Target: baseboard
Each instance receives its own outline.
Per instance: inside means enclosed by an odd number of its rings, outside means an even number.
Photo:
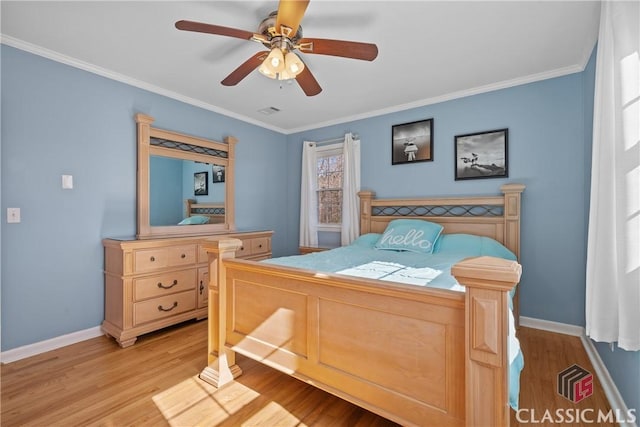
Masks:
[[[579,326],[544,320],[522,316],[520,316],[519,321],[520,326],[530,327],[530,328],[542,330],[574,336],[581,337],[585,334],[584,328]]]
[[[580,338],[586,353],[602,386],[611,408],[621,414],[628,414],[628,409],[617,387],[604,363],[598,353],[592,340],[587,336],[584,328],[579,326],[533,318],[520,316],[520,326],[528,327],[572,336],[576,336]],[[637,423],[620,423],[619,425],[623,427],[638,427]]]
[[[10,363],[25,358],[37,355],[49,351],[79,342],[98,337],[104,334],[99,326],[75,332],[39,342],[19,347],[9,350],[0,353],[0,363]]]

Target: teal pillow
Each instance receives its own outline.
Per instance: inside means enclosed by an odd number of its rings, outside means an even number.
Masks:
[[[209,217],[200,215],[194,215],[196,216],[191,216],[184,219],[177,224],[179,225],[192,225],[207,224],[209,221]]]
[[[465,234],[443,234],[437,241],[434,253],[452,253],[456,254],[463,253],[469,256],[482,256],[484,255],[498,257],[511,260],[516,260],[515,255],[503,245],[497,241],[488,237]]]
[[[375,249],[402,251],[408,251],[429,254],[433,252],[434,246],[443,229],[443,226],[428,221],[416,219],[398,219],[390,222],[385,231],[380,237],[375,245]]]
[[[353,246],[372,248],[376,244],[380,237],[380,234],[376,233],[369,233],[362,235],[355,239],[351,244]]]

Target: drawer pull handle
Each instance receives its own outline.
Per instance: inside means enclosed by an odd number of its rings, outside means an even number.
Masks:
[[[173,304],[170,308],[166,309],[160,305],[158,306],[158,310],[161,311],[167,312],[172,310],[178,306],[178,302],[176,301],[175,300]]]
[[[244,251],[244,247],[242,245],[240,248],[240,251]]]
[[[200,284],[199,290],[201,295],[203,294],[204,287],[203,282],[201,279]]]
[[[175,279],[172,284],[168,286],[165,286],[160,282],[157,283],[157,287],[160,288],[165,289],[169,289],[177,285],[178,283],[177,279],[176,281]]]
[[[155,261],[155,257],[153,256],[151,256],[150,259],[151,262],[154,262]]]
[[[259,244],[259,248],[262,248],[262,244]]]
[[[186,258],[186,256],[187,255],[183,254],[181,256],[182,259]]]

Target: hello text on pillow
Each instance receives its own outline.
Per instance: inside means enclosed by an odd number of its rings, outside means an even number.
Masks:
[[[426,253],[432,253],[435,243],[443,229],[441,225],[423,220],[399,219],[390,222],[385,231],[380,237],[375,246],[376,249],[417,252]]]

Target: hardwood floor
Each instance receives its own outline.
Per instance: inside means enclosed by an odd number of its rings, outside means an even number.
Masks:
[[[245,373],[234,382],[218,390],[196,378],[206,363],[206,321],[188,323],[143,336],[134,346],[122,350],[112,339],[101,337],[1,366],[1,403],[0,422],[2,426],[164,426],[396,426],[392,422],[241,356],[237,360]],[[599,382],[594,378],[594,394],[575,405],[556,392],[556,374],[570,365],[577,364],[590,372],[594,372],[578,338],[525,328],[521,328],[519,335],[525,358],[525,368],[521,378],[520,421],[540,421],[546,410],[554,411],[558,408],[576,408],[608,411],[609,407]],[[512,425],[521,425],[516,416],[512,412]]]

